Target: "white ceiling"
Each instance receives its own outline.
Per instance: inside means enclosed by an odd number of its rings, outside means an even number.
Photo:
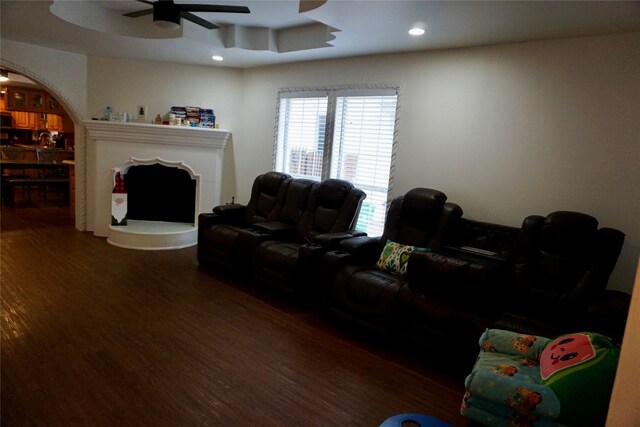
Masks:
[[[100,1],[77,0],[35,1],[16,1],[0,0],[0,33],[2,38],[86,54],[148,60],[245,68],[271,64],[395,52],[451,48],[547,39],[640,31],[640,1],[627,2],[617,1],[547,1],[541,2],[519,1],[476,1],[330,0],[316,9],[303,13],[298,12],[298,0],[176,0],[176,3],[222,4],[248,6],[252,12],[247,15],[220,13],[196,13],[201,17],[222,26],[220,30],[207,30],[184,19],[180,30],[173,32],[156,28],[150,15],[138,18],[122,17],[122,13],[149,8],[146,4],[130,0]],[[421,37],[410,36],[406,31],[416,22],[426,23],[426,34]],[[224,62],[211,61],[211,55],[222,55]]]

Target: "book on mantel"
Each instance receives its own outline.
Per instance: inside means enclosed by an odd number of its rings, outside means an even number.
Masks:
[[[214,110],[190,106],[185,107],[173,106],[171,108],[171,113],[175,115],[176,118],[180,118],[184,122],[188,121],[198,127],[213,128],[215,127],[215,119]]]

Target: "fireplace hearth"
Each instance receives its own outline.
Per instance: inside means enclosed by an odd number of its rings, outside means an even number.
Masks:
[[[197,243],[197,217],[200,176],[182,162],[173,162],[158,158],[152,159],[141,159],[131,158],[127,164],[113,169],[114,183],[117,176],[121,177],[125,184],[123,188],[118,187],[118,191],[126,191],[127,201],[123,211],[123,206],[112,206],[112,222],[107,235],[107,241],[116,246],[133,249],[174,249],[192,246]],[[126,214],[126,220],[122,222],[120,217]]]
[[[86,199],[77,201],[86,215],[86,229],[101,237],[106,237],[109,243],[126,248],[147,250],[180,248],[195,245],[197,241],[197,217],[199,213],[210,212],[213,207],[221,204],[221,194],[224,150],[230,134],[227,130],[98,121],[85,121],[86,133]],[[111,226],[111,205],[115,169],[120,170],[127,186],[134,185],[128,192],[128,208],[126,226]],[[185,181],[185,186],[175,184],[168,181]],[[138,190],[138,184],[147,188]],[[180,206],[180,210],[173,210],[176,205]],[[126,183],[133,178],[133,184]]]

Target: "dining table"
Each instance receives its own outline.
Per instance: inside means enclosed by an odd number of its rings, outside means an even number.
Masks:
[[[0,162],[0,173],[2,177],[2,199],[10,205],[13,205],[15,201],[15,187],[21,187],[28,191],[27,196],[31,201],[31,187],[36,186],[45,189],[45,197],[46,195],[46,188],[52,186],[63,188],[66,200],[69,200],[69,163],[56,161],[44,160],[16,160],[2,159]],[[35,173],[26,171],[38,171]]]
[[[68,173],[69,164],[64,162],[37,160],[14,160],[2,159],[0,162],[0,169],[3,175],[6,170],[45,170],[58,169],[66,171],[67,176]]]

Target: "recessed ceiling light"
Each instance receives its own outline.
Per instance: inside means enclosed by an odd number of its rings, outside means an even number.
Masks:
[[[0,72],[0,81],[8,81],[9,79],[9,74],[8,70],[4,69],[1,69]]]
[[[223,61],[223,57],[218,55],[214,55],[213,57],[212,55],[212,59],[215,61]]]
[[[419,21],[414,23],[408,31],[410,35],[415,36],[420,36],[424,34],[425,32],[426,27],[426,23],[422,21]]]

